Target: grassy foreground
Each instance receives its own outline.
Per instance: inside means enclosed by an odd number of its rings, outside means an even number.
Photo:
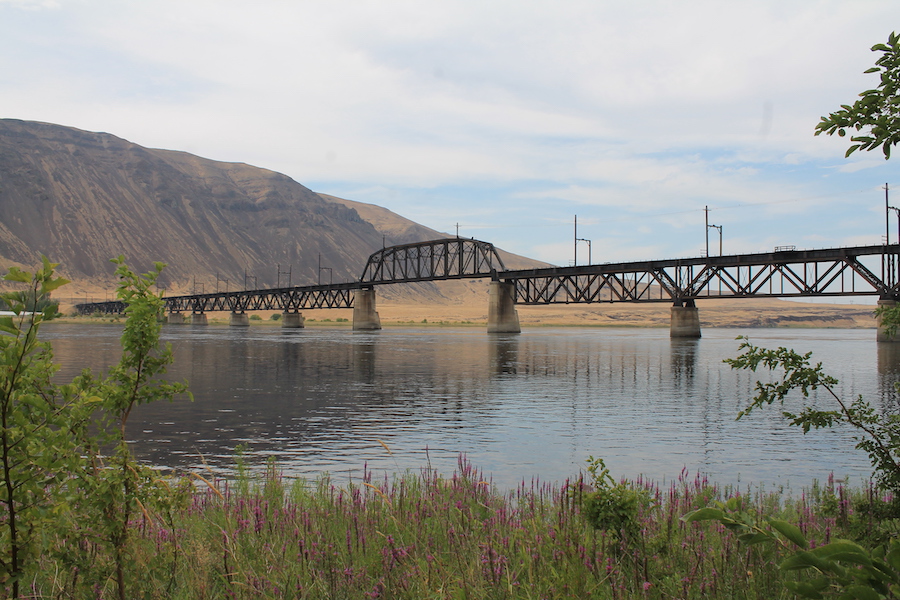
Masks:
[[[166,514],[138,513],[131,523],[127,580],[129,598],[653,598],[789,598],[782,580],[798,576],[779,571],[777,564],[783,557],[777,547],[742,546],[720,523],[684,523],[679,517],[690,511],[739,494],[685,473],[665,487],[641,480],[626,483],[649,501],[637,507],[635,535],[593,528],[582,515],[583,498],[592,491],[584,481],[553,485],[532,480],[507,493],[498,492],[462,457],[457,472],[446,478],[428,470],[387,481],[364,480],[341,486],[324,477],[313,484],[283,481],[273,465],[260,477],[242,476],[232,481],[194,475],[195,486],[181,482],[180,503]],[[838,537],[872,540],[885,533],[884,515],[894,512],[889,498],[880,498],[872,489],[850,490],[830,483],[793,498],[758,492],[743,499],[744,510],[791,520],[817,545]],[[114,560],[74,527],[69,537],[54,540],[22,584],[24,598],[110,598],[115,595]]]

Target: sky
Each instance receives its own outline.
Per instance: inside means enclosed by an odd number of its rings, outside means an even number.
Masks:
[[[0,117],[33,120],[111,133],[143,146],[185,151],[215,160],[246,163],[284,173],[313,190],[384,207],[436,230],[491,242],[504,249],[558,265],[594,263],[701,256],[723,253],[763,252],[778,246],[815,248],[882,243],[887,232],[896,243],[900,234],[897,212],[885,220],[885,183],[891,190],[890,204],[900,206],[900,156],[887,162],[879,151],[844,157],[848,139],[812,135],[820,118],[879,84],[877,75],[864,73],[880,55],[869,49],[900,28],[900,3],[895,0],[611,1],[423,0],[0,0]]]

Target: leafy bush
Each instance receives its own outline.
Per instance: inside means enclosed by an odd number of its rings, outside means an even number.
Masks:
[[[103,379],[86,372],[67,385],[55,385],[50,378],[55,371],[49,346],[38,341],[39,325],[57,314],[49,303],[42,314],[29,311],[24,298],[46,297],[67,281],[53,276],[55,266],[44,257],[42,266],[33,276],[13,267],[4,279],[29,285],[28,291],[4,293],[2,298],[17,316],[0,318],[0,379],[0,504],[5,510],[0,515],[0,589],[18,599],[22,581],[37,571],[37,559],[53,554],[74,574],[63,587],[74,588],[79,577],[100,581],[114,579],[119,599],[129,597],[127,571],[137,580],[139,571],[130,550],[134,516],[156,510],[171,514],[172,502],[186,497],[184,487],[178,495],[151,470],[136,463],[127,444],[126,423],[135,406],[187,392],[184,384],[171,384],[161,378],[172,359],[170,348],[159,351],[160,315],[164,306],[161,298],[150,291],[164,265],[157,263],[154,272],[138,276],[128,269],[121,257],[114,260],[120,280],[117,297],[126,304],[127,318],[121,339],[122,357]],[[64,539],[63,547],[50,541]]]
[[[588,460],[588,469],[594,491],[587,493],[582,500],[583,511],[586,519],[595,529],[611,531],[632,540],[640,531],[639,514],[651,506],[651,500],[646,491],[623,482],[616,483],[602,459],[591,456]]]

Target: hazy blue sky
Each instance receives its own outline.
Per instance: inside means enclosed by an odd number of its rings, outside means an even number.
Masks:
[[[565,266],[573,260],[572,220],[578,214],[579,236],[592,240],[593,262],[696,256],[705,252],[704,205],[711,223],[722,226],[725,253],[768,250],[780,244],[806,248],[881,243],[885,230],[883,184],[899,188],[892,203],[900,207],[900,156],[886,163],[879,152],[843,158],[846,140],[812,135],[819,118],[877,84],[877,75],[863,75],[877,57],[869,48],[900,28],[900,4],[897,0],[607,1],[489,1],[189,0],[0,0],[0,117],[43,121],[114,134],[144,146],[182,150],[217,160],[243,162],[282,172],[316,191],[380,205],[436,229],[491,241],[509,250]],[[711,253],[718,253],[718,231],[710,230]],[[892,242],[897,240],[897,217],[891,216]],[[587,246],[580,245],[579,264],[587,261]]]

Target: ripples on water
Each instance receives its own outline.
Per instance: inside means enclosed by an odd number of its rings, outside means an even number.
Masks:
[[[365,464],[377,473],[420,468],[429,464],[450,475],[461,452],[503,488],[534,477],[557,482],[577,475],[589,454],[604,458],[615,476],[646,475],[658,480],[674,477],[684,468],[702,472],[722,483],[760,483],[798,488],[833,472],[856,481],[870,473],[867,457],[855,449],[850,431],[825,430],[804,435],[784,422],[777,406],[734,420],[753,394],[754,381],[766,375],[732,371],[721,359],[738,355],[736,336],[749,333],[754,344],[808,351],[841,381],[837,391],[846,399],[861,394],[883,410],[898,411],[892,382],[900,376],[900,345],[876,344],[873,330],[705,329],[701,340],[669,340],[667,329],[534,328],[519,335],[489,335],[479,328],[393,328],[377,332],[351,332],[349,328],[289,330],[260,326],[250,328],[166,326],[162,337],[173,346],[176,362],[169,371],[174,380],[188,380],[195,399],[139,407],[128,425],[139,458],[160,465],[194,469],[204,461],[216,469],[232,467],[235,445],[248,444],[251,460],[257,464],[274,455],[287,475],[313,477],[326,470],[338,479],[360,475]],[[48,324],[43,331],[62,366],[60,379],[70,378],[84,367],[101,368],[117,360],[120,326]],[[827,406],[822,395],[812,401]]]

